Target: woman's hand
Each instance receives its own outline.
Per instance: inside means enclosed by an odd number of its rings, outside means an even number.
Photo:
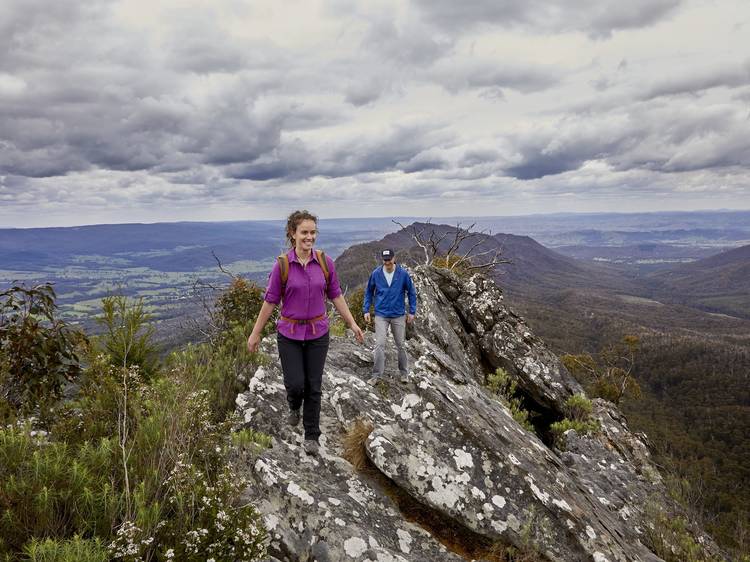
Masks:
[[[258,349],[261,340],[260,336],[253,332],[249,337],[247,343],[247,348],[250,353],[255,353]]]
[[[360,327],[355,323],[357,322],[352,322],[351,326],[350,327],[353,332],[355,337],[359,343],[363,343],[364,341],[364,336],[363,332]]]

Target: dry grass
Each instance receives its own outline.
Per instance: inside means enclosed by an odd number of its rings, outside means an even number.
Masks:
[[[372,423],[368,420],[357,418],[347,430],[343,440],[343,456],[357,471],[362,472],[369,468],[369,460],[366,453],[365,444],[367,438],[373,429]]]

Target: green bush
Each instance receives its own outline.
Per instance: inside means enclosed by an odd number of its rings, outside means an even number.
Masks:
[[[132,366],[137,366],[144,377],[150,378],[154,375],[158,365],[158,347],[153,343],[154,327],[149,322],[152,318],[145,312],[142,299],[131,301],[123,295],[114,295],[102,299],[102,314],[96,321],[105,328],[105,334],[96,340],[108,357],[113,366],[126,368]]]
[[[449,269],[459,277],[465,279],[467,279],[476,272],[471,268],[472,264],[471,259],[452,254],[449,256],[435,256],[430,263],[434,266],[445,269]]]
[[[99,539],[84,539],[76,535],[70,539],[55,539],[47,538],[42,540],[34,538],[23,548],[29,562],[106,562],[110,559],[107,550]]]
[[[236,394],[245,391],[250,376],[258,365],[266,360],[261,353],[250,354],[246,348],[247,337],[243,327],[238,324],[231,324],[213,344],[207,343],[194,345],[190,344],[183,349],[172,354],[167,361],[168,369],[182,373],[178,376],[190,379],[195,387],[208,390],[208,405],[216,420],[224,419],[228,413],[234,410]]]
[[[14,413],[28,414],[39,408],[40,417],[46,421],[51,407],[59,398],[66,382],[74,380],[81,372],[79,353],[81,347],[85,347],[87,340],[85,336],[56,317],[55,293],[50,283],[29,288],[22,286],[14,286],[0,294],[0,393],[3,397],[0,413],[6,420]]]
[[[567,418],[578,421],[585,421],[589,419],[593,410],[592,402],[584,394],[575,394],[567,399],[564,406],[564,410]]]
[[[565,366],[576,379],[584,385],[590,394],[617,404],[625,397],[637,399],[641,397],[641,389],[633,374],[635,359],[640,347],[640,339],[636,336],[626,335],[620,342],[607,346],[600,351],[598,360],[586,353],[577,355],[569,354],[564,355],[560,358]]]
[[[364,295],[365,287],[360,287],[347,294],[346,298],[348,306],[357,324],[364,330],[371,328],[373,324],[368,325],[365,321],[362,309],[364,304]],[[374,305],[372,303],[370,308],[371,318],[374,314]]]
[[[217,298],[214,307],[215,317],[218,329],[222,331],[235,324],[243,326],[247,331],[246,337],[250,333],[255,319],[263,303],[263,290],[253,283],[239,277],[234,277],[228,287]]]
[[[575,430],[580,435],[586,435],[596,433],[601,428],[598,422],[594,420],[583,421],[564,418],[563,420],[550,424],[550,430],[555,440],[556,445],[562,449],[563,443],[563,437],[566,432],[571,429]]]
[[[102,540],[110,560],[176,559],[183,560],[262,560],[266,533],[259,515],[252,505],[236,503],[247,484],[235,471],[230,461],[236,450],[233,439],[267,442],[260,434],[232,437],[235,420],[227,415],[233,409],[234,387],[261,356],[247,354],[242,327],[235,325],[218,344],[195,346],[174,355],[167,369],[154,362],[151,377],[144,377],[141,361],[125,366],[112,364],[113,347],[92,356],[81,378],[78,396],[59,410],[59,417],[49,426],[50,434],[40,433],[29,426],[11,426],[0,431],[0,560],[18,560],[21,552],[36,552],[37,558],[86,548],[74,536]],[[110,342],[126,343],[123,364],[138,356],[131,353],[134,348],[151,349],[150,334],[141,310],[133,311],[128,302],[113,300],[108,314],[115,333],[128,337],[110,337]],[[50,543],[39,542],[49,536]]]
[[[0,429],[0,536],[4,538],[2,547],[8,552],[19,552],[32,537],[66,537],[75,533],[108,536],[122,507],[122,495],[112,483],[112,468],[116,461],[116,443],[110,439],[103,439],[96,445],[86,443],[75,450],[63,442],[48,442],[46,436],[26,426]]]
[[[534,428],[530,420],[530,414],[522,405],[522,401],[517,395],[517,383],[503,368],[497,368],[495,372],[486,376],[486,386],[491,392],[502,399],[508,406],[514,419],[523,427],[529,431],[534,432]]]
[[[668,562],[721,562],[725,559],[712,555],[706,551],[693,534],[686,519],[681,516],[670,515],[662,508],[652,503],[647,506],[647,511],[650,521],[646,526],[646,538],[647,546],[658,556]]]
[[[591,401],[585,396],[581,394],[575,394],[567,399],[564,405],[564,410],[567,416],[560,421],[550,424],[549,430],[553,437],[556,446],[562,449],[564,446],[564,433],[573,428],[579,435],[586,435],[598,432],[601,428],[600,424],[598,420],[591,419],[591,415],[593,408]]]

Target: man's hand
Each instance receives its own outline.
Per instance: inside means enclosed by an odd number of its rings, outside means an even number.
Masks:
[[[406,321],[409,325],[410,324],[414,321],[415,315],[411,314],[407,314]]]
[[[371,321],[371,316],[369,312],[365,312],[367,313],[364,313],[364,319],[367,324],[369,324]]]

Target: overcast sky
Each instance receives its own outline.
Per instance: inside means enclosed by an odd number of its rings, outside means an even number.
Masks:
[[[746,0],[370,0],[358,3],[341,0],[191,2],[187,0],[1,0],[0,5],[0,226],[44,226],[118,222],[282,218],[290,210],[304,206],[324,217],[498,215],[576,211],[750,209],[750,3]]]

